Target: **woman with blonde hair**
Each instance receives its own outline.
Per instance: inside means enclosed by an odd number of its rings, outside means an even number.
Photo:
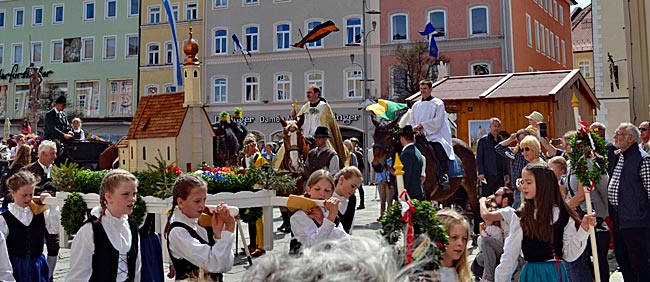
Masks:
[[[335,184],[333,197],[337,198],[341,201],[338,214],[340,221],[346,233],[350,234],[355,212],[356,198],[355,192],[361,187],[363,179],[361,172],[357,167],[349,166],[338,171],[334,177]]]
[[[23,145],[19,145],[16,155],[9,168],[9,174],[7,177],[11,176],[30,163],[31,163],[31,156],[32,150],[30,146],[25,144],[21,144]]]
[[[444,209],[436,212],[436,217],[443,223],[449,238],[448,244],[445,249],[441,260],[440,277],[440,282],[469,282],[473,281],[471,275],[467,254],[467,243],[470,235],[468,222],[466,218],[455,210],[448,209]]]

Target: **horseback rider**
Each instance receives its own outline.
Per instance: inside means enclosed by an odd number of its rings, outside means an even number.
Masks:
[[[453,152],[451,131],[447,123],[448,119],[444,103],[441,99],[431,96],[432,88],[432,81],[428,80],[421,80],[419,84],[421,96],[421,100],[415,103],[412,107],[412,112],[408,124],[412,125],[414,130],[418,132],[425,137],[429,144],[429,149],[434,154],[438,164],[437,168],[440,173],[439,184],[445,188],[449,188],[449,180],[448,176],[449,164],[449,160],[455,160]]]

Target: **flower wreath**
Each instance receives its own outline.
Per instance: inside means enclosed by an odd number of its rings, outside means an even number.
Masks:
[[[436,218],[436,212],[430,201],[409,200],[412,216],[412,222],[416,235],[426,235],[424,240],[413,250],[413,261],[426,260],[423,269],[428,270],[433,270],[438,269],[446,245],[448,241],[448,236],[442,222]],[[406,223],[403,219],[402,212],[402,208],[399,203],[388,208],[386,212],[380,220],[381,228],[380,233],[387,241],[391,245],[397,244],[402,234],[406,234]],[[433,244],[429,244],[429,242],[435,242],[435,248]]]
[[[568,153],[570,160],[570,165],[573,173],[583,185],[589,186],[592,190],[594,185],[599,183],[603,175],[606,174],[607,164],[607,150],[605,140],[595,133],[588,130],[588,127],[584,121],[580,121],[581,130],[569,139],[569,144],[572,150]],[[587,164],[591,161],[591,167]]]

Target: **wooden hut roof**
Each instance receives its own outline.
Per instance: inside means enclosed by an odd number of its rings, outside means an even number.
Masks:
[[[184,92],[177,93],[159,94],[147,96],[141,98],[137,110],[130,127],[127,137],[129,139],[174,137],[178,136],[180,130],[188,108],[183,106],[184,98]]]

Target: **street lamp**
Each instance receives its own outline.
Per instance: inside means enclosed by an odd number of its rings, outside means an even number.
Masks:
[[[366,14],[375,15],[380,14],[380,11],[368,9],[367,4],[367,0],[362,0],[362,26],[360,42],[357,42],[357,40],[353,43],[346,44],[346,46],[358,46],[362,43],[363,51],[362,66],[354,62],[355,57],[354,54],[350,54],[351,63],[358,66],[362,69],[362,77],[363,99],[362,103],[359,106],[359,110],[364,110],[365,106],[372,103],[370,100],[368,82],[375,80],[368,78],[367,55],[367,47],[368,35],[376,30],[376,21],[371,22],[372,30],[366,32]],[[368,144],[368,114],[364,111],[362,114],[363,129],[364,133],[363,143],[364,157],[365,155],[364,162],[368,159],[366,155]],[[364,179],[369,182],[369,169],[364,169]]]

